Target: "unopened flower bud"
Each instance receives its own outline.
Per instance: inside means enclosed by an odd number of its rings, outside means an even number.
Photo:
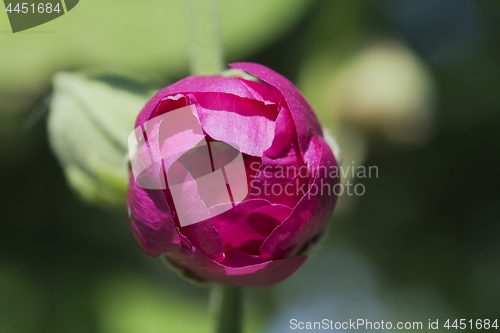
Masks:
[[[248,73],[263,81],[248,80],[236,75],[190,76],[163,89],[151,99],[137,117],[135,130],[129,138],[131,165],[130,181],[127,200],[132,231],[137,242],[148,255],[161,257],[185,276],[237,286],[262,286],[277,283],[294,273],[306,260],[305,252],[317,241],[332,213],[337,198],[334,188],[340,182],[336,157],[323,137],[322,129],[312,109],[295,86],[286,78],[264,66],[252,63],[237,63],[230,66]],[[331,136],[332,147],[337,146]]]

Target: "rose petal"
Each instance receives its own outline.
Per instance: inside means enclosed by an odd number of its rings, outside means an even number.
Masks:
[[[195,93],[209,92],[218,93],[216,92],[233,94],[242,98],[256,99],[267,104],[276,104],[280,101],[277,97],[277,90],[273,87],[263,83],[250,81],[239,78],[231,78],[215,75],[213,76],[193,76],[187,77],[159,91],[145,106],[136,119],[136,127],[154,117],[158,106],[165,97],[180,94],[185,95]]]
[[[331,187],[338,183],[338,178],[330,178],[319,170],[336,166],[335,158],[321,136],[321,128],[312,110],[295,86],[281,75],[259,64],[237,63],[229,66],[246,71],[268,83],[218,76],[199,76],[186,78],[162,90],[151,99],[139,115],[136,122],[139,126],[156,117],[175,120],[145,125],[150,147],[137,149],[142,160],[138,165],[149,173],[154,180],[161,183],[162,173],[169,172],[167,179],[169,188],[162,191],[143,190],[132,183],[128,200],[134,236],[142,247],[154,255],[164,252],[172,260],[202,278],[233,285],[258,286],[274,284],[288,277],[305,262],[306,256],[294,256],[323,229],[331,214],[336,200],[335,195],[321,195],[312,192],[325,184]],[[236,180],[226,176],[211,180],[216,162],[209,169],[192,162],[192,157],[197,161],[201,158],[219,154],[217,148],[207,154],[201,151],[206,139],[226,142],[244,153],[238,166],[247,170],[247,177],[239,175]],[[218,189],[213,186],[203,187],[204,182],[228,185],[221,193],[239,184],[238,179],[262,178],[266,169],[273,175],[267,181],[272,185],[278,185],[281,189],[293,187],[296,193],[276,194],[266,197],[250,195],[242,202],[215,195]],[[184,122],[176,120],[176,112],[189,105],[190,113]],[[293,167],[294,171],[278,177],[276,170]],[[217,165],[226,165],[234,156],[224,156]],[[312,186],[305,196],[297,190],[305,185]],[[164,224],[168,224],[167,232],[158,232]],[[192,222],[189,226],[182,223],[186,218]],[[296,171],[307,169],[307,176]],[[146,207],[139,205],[140,200],[146,202]],[[162,161],[162,166],[158,166],[158,156]]]
[[[278,91],[270,85],[258,82],[249,81],[238,78],[227,78],[216,76],[205,77],[189,77],[174,84],[157,93],[139,114],[136,122],[137,126],[161,114],[169,113],[177,108],[190,104],[196,104],[196,115],[199,119],[204,130],[214,139],[236,144],[243,153],[260,157],[264,151],[271,145],[274,135],[274,121],[278,114],[276,107],[279,100]]]
[[[135,127],[137,127],[154,117],[158,107],[165,97],[193,91],[203,91],[206,87],[211,85],[218,81],[226,79],[221,76],[190,76],[164,88],[151,98],[139,114],[136,120]]]
[[[183,238],[183,243],[188,245],[183,246],[181,250],[165,254],[178,265],[190,271],[194,274],[204,279],[213,281],[228,285],[256,287],[271,285],[282,281],[287,278],[300,268],[307,258],[307,256],[299,256],[278,260],[269,261],[254,265],[250,265],[236,268],[225,266],[210,259],[193,246],[189,246],[189,240]]]
[[[223,93],[203,93],[196,96],[196,108],[197,114],[204,131],[214,139],[233,144],[243,153],[259,157],[271,146],[275,133],[275,120],[278,114],[276,109],[276,105],[265,105],[264,103],[254,100]]]
[[[192,244],[198,248],[201,252],[209,258],[217,262],[222,262],[225,258],[222,248],[222,244],[221,239],[217,231],[214,227],[210,219],[201,222],[183,227],[180,228],[180,232],[190,240]]]
[[[221,239],[216,229],[214,228],[210,219],[211,215],[206,205],[199,196],[197,183],[183,165],[178,162],[174,162],[166,175],[169,183],[169,191],[172,198],[180,225],[179,231],[185,236],[188,237],[192,244],[197,247],[207,256],[218,262],[224,259],[222,243]],[[182,177],[184,181],[179,181]]]
[[[250,193],[250,198],[259,198],[267,200],[273,203],[278,203],[293,208],[307,191],[307,185],[310,179],[310,173],[306,164],[299,150],[297,137],[295,133],[295,126],[288,110],[282,108],[276,120],[276,133],[271,147],[264,152],[259,172],[255,175]]]
[[[288,207],[276,204],[272,204],[265,200],[257,199],[242,202],[221,214],[212,218],[213,225],[220,235],[225,252],[231,248],[237,248],[239,252],[244,252],[250,254],[259,254],[259,249],[262,243],[280,223],[288,217],[292,210]]]
[[[127,202],[129,209],[129,218],[133,235],[135,239],[144,252],[151,256],[157,256],[163,253],[180,249],[180,238],[175,226],[170,209],[166,201],[162,190],[145,190],[137,185],[132,175],[130,175],[130,180],[127,198]]]
[[[336,196],[332,195],[334,186],[339,183],[339,178],[329,177],[329,173],[332,168],[338,166],[331,150],[322,138],[318,137],[316,140],[320,146],[322,151],[320,165],[323,167],[317,171],[313,185],[293,210],[292,214],[283,223],[278,226],[264,242],[260,249],[261,255],[265,258],[283,258],[290,251],[294,248],[300,249],[323,229],[332,214],[336,200]],[[323,188],[323,195],[320,194]]]
[[[280,102],[280,98],[278,90],[272,86],[265,83],[242,79],[243,78],[226,78],[226,79],[213,82],[207,85],[201,90],[195,90],[191,89],[186,91],[197,96],[208,93],[227,93],[239,97],[262,102],[266,105],[277,104]]]
[[[263,263],[268,260],[264,259],[259,255],[254,255],[238,251],[237,249],[231,248],[225,252],[225,259],[219,263],[225,266],[234,268],[254,265]]]
[[[264,153],[266,157],[271,159],[282,158],[290,156],[290,152],[293,151],[292,161],[285,160],[282,162],[296,164],[297,162],[297,156],[300,160],[300,152],[298,148],[298,141],[294,124],[293,119],[289,111],[281,105],[280,111],[275,121],[275,135],[271,147],[267,150]]]
[[[272,70],[262,65],[255,63],[240,62],[229,64],[230,67],[248,72],[253,75],[277,88],[282,94],[295,123],[300,148],[302,153],[306,151],[308,142],[313,132],[322,136],[322,129],[312,109],[300,92],[288,79]]]

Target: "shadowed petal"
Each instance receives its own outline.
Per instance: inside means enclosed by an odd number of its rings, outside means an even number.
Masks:
[[[259,254],[259,249],[262,243],[280,223],[288,217],[292,210],[285,206],[277,204],[272,204],[265,200],[257,199],[255,200],[250,200],[240,203],[233,208],[228,210],[223,213],[212,218],[213,225],[217,230],[222,240],[225,251],[235,247],[238,251],[250,254]]]
[[[157,256],[163,253],[180,249],[180,239],[173,220],[171,211],[166,201],[162,190],[145,190],[137,185],[131,174],[127,200],[129,211],[129,218],[133,235],[135,239],[144,252],[151,256]]]
[[[185,244],[181,250],[167,253],[166,256],[172,260],[178,265],[190,271],[194,274],[204,279],[213,281],[228,285],[258,287],[271,285],[282,281],[292,275],[306,260],[308,256],[299,256],[278,260],[269,261],[258,264],[245,266],[236,268],[225,266],[210,259],[193,246],[189,246],[189,240],[183,238],[183,243]]]
[[[265,258],[283,258],[294,248],[299,250],[323,229],[332,214],[336,200],[336,196],[332,194],[334,186],[339,183],[339,178],[333,178],[325,171],[337,166],[336,161],[331,150],[322,138],[318,136],[317,140],[322,150],[321,162],[320,165],[325,167],[317,171],[315,180],[308,192],[301,200],[294,209],[292,213],[283,223],[278,226],[264,242],[260,249],[261,255]]]

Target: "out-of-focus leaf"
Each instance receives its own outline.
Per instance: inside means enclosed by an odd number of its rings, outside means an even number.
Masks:
[[[165,280],[156,280],[149,278],[145,275],[130,271],[116,271],[96,281],[94,296],[99,325],[101,333],[155,333],[159,332],[192,333],[210,333],[214,331],[214,323],[209,308],[209,301],[205,291],[201,289],[190,289],[185,285],[180,285],[180,281],[171,281],[167,284]],[[259,318],[250,310],[245,317],[244,332],[249,333],[261,332]]]
[[[128,151],[127,144],[127,137],[133,131],[135,118],[151,95],[150,91],[143,86],[126,80],[110,76],[95,76],[91,77],[78,74],[60,73],[54,76],[54,91],[48,125],[51,145],[63,168],[70,185],[84,200],[95,203],[119,204],[124,202],[127,184],[126,156]]]
[[[313,23],[310,29],[307,48],[298,76],[298,85],[314,109],[321,123],[332,130],[337,135],[339,113],[332,112],[332,97],[330,91],[334,83],[335,76],[339,71],[351,58],[359,47],[359,42],[362,36],[362,18],[367,4],[362,0],[355,0],[351,1],[323,1],[314,15]]]
[[[27,31],[14,34],[4,33],[10,31],[7,15],[0,15],[0,90],[0,100],[9,99],[9,104],[16,104],[15,100],[25,100],[27,96],[40,94],[49,84],[50,78],[53,73],[63,70],[92,67],[118,69],[125,69],[151,78],[179,76],[187,71],[187,47],[189,42],[184,9],[181,1],[165,0],[134,1],[130,0],[87,0],[82,2],[70,12],[58,19]],[[223,43],[229,60],[243,57],[267,45],[294,25],[313,1],[303,0],[254,0],[250,1],[236,0],[220,0],[220,23]]]
[[[114,276],[104,279],[97,285],[96,298],[97,311],[103,333],[134,333],[139,332],[143,333],[166,332],[187,333],[196,332],[203,333],[212,331],[212,326],[208,310],[207,302],[192,295],[184,295],[169,288],[164,285],[158,285],[138,274],[127,274],[119,275],[115,274]]]
[[[0,270],[0,332],[23,333],[36,332],[43,322],[43,308],[44,295],[42,287],[37,279],[27,271],[1,263]],[[22,316],[18,315],[22,313]]]

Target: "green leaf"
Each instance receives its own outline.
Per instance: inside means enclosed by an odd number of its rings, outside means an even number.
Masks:
[[[128,135],[133,131],[135,118],[152,94],[150,90],[141,85],[125,79],[111,76],[88,76],[80,74],[58,73],[53,78],[54,92],[51,104],[48,126],[50,143],[63,168],[70,185],[84,200],[93,203],[116,205],[124,203],[128,180],[126,158],[128,150],[127,143]]]

